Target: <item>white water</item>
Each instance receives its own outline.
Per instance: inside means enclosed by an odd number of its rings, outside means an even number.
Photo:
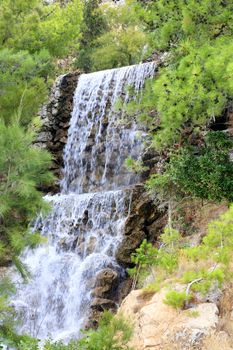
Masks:
[[[45,198],[52,204],[53,209],[46,218],[38,217],[35,224],[34,230],[39,230],[48,241],[33,251],[26,251],[23,257],[24,262],[29,267],[32,278],[28,284],[20,283],[17,295],[13,303],[23,319],[21,331],[43,339],[49,336],[53,339],[68,339],[78,336],[90,312],[91,296],[91,291],[94,286],[96,274],[105,268],[113,268],[121,276],[123,271],[115,260],[115,252],[123,234],[125,221],[130,211],[131,190],[129,186],[140,180],[136,176],[131,174],[124,168],[124,161],[127,156],[138,157],[143,146],[136,136],[136,125],[134,121],[123,125],[116,122],[120,112],[114,112],[115,101],[120,97],[126,102],[130,99],[125,89],[129,84],[139,93],[146,79],[153,76],[155,69],[155,63],[148,63],[139,65],[104,71],[80,76],[74,99],[74,108],[71,120],[67,144],[64,153],[64,178],[61,185],[61,194]]]

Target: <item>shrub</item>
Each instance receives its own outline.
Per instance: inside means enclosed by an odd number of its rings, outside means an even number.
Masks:
[[[171,306],[176,309],[180,309],[184,308],[185,302],[191,297],[186,295],[186,292],[179,292],[174,290],[170,290],[166,295],[164,301],[164,303]]]
[[[226,199],[232,202],[233,198],[232,186],[233,188],[233,164],[229,156],[229,151],[233,146],[233,142],[231,138],[221,132],[210,132],[206,135],[203,147],[191,146],[182,148],[177,153],[172,155],[169,162],[166,166],[164,174],[154,174],[147,183],[147,187],[156,191],[156,187],[161,187],[167,190],[166,184],[174,189],[174,187],[178,196],[192,196],[202,199],[218,201]]]
[[[68,344],[66,345],[61,342],[53,342],[49,340],[46,342],[43,348],[45,350],[134,350],[127,345],[132,335],[132,328],[128,321],[126,322],[122,315],[114,316],[109,312],[107,310],[103,315],[97,330],[93,330],[85,331],[82,339],[78,340],[73,340]],[[29,339],[29,338],[20,342],[19,350],[39,350],[38,341],[35,339]]]

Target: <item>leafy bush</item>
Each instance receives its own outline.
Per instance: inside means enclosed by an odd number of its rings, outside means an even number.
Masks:
[[[7,49],[2,49],[0,52],[0,69],[1,75],[0,88],[1,92],[0,97],[0,105],[1,119],[5,121],[5,123],[10,124],[14,119],[14,121],[18,120],[21,124],[26,125],[37,115],[39,107],[44,101],[47,95],[47,77],[53,73],[53,66],[51,62],[51,57],[46,49],[33,55],[26,51],[15,52],[15,51]]]
[[[175,230],[167,227],[161,237],[161,244],[159,249],[154,248],[144,241],[141,248],[133,255],[132,260],[136,263],[141,260],[144,267],[139,270],[137,266],[132,270],[139,280],[145,269],[154,268],[151,270],[154,281],[144,287],[144,293],[154,293],[159,291],[162,287],[166,286],[166,280],[169,275],[169,283],[170,287],[178,282],[186,285],[186,292],[178,292],[172,289],[166,296],[165,303],[176,308],[183,308],[188,302],[195,292],[199,292],[205,296],[211,288],[222,288],[224,283],[232,279],[232,273],[229,267],[232,262],[233,236],[233,205],[224,214],[220,215],[219,219],[213,221],[209,224],[207,234],[201,243],[194,247],[190,247],[184,244],[180,234]],[[185,268],[182,264],[185,258]]]
[[[156,188],[167,190],[168,188],[172,186],[178,196],[186,196],[190,195],[199,198],[209,200],[220,201],[226,199],[232,202],[233,198],[232,185],[233,187],[233,164],[229,156],[229,152],[233,145],[232,139],[228,136],[221,132],[210,132],[206,135],[203,147],[191,146],[182,148],[176,154],[172,155],[169,162],[166,166],[165,170],[163,174],[155,174],[147,181],[147,187],[151,190],[156,191]]]
[[[131,260],[133,264],[135,264],[134,268],[128,269],[129,274],[134,277],[133,288],[135,288],[139,279],[141,276],[145,277],[150,271],[154,276],[153,268],[158,268],[162,270],[167,274],[171,274],[176,268],[178,263],[178,253],[180,246],[181,237],[178,231],[170,227],[166,227],[163,234],[161,236],[161,244],[159,249],[155,247],[144,239],[142,243],[131,256]],[[157,289],[160,276],[156,275],[155,289]]]
[[[186,292],[179,292],[174,290],[170,290],[166,295],[164,301],[164,303],[171,306],[176,309],[181,309],[184,307],[186,300],[187,302],[188,297],[186,294]]]

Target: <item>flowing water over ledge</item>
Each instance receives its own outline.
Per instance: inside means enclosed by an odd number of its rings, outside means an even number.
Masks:
[[[74,99],[74,108],[71,119],[68,140],[64,153],[64,176],[61,186],[61,194],[53,196],[46,196],[46,200],[51,203],[52,209],[48,216],[44,218],[39,216],[36,221],[34,230],[40,230],[42,235],[47,238],[47,242],[39,247],[34,251],[26,251],[23,257],[24,263],[29,267],[32,277],[28,284],[19,284],[17,297],[12,301],[23,320],[21,331],[43,339],[49,336],[53,339],[67,339],[78,336],[89,315],[92,296],[91,292],[94,286],[96,274],[106,268],[110,268],[116,271],[119,277],[123,276],[124,271],[116,262],[115,254],[124,232],[124,224],[130,212],[132,186],[140,180],[137,176],[127,171],[124,166],[124,161],[128,156],[139,157],[143,147],[142,143],[137,137],[137,127],[135,121],[118,124],[117,119],[121,115],[113,109],[118,98],[126,102],[131,98],[125,89],[130,85],[135,89],[136,93],[140,93],[146,78],[153,77],[156,67],[155,63],[144,64],[82,75],[79,80]]]

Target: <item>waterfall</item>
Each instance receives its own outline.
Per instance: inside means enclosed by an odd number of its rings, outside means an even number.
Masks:
[[[141,140],[137,136],[137,126],[135,120],[128,121],[115,107],[119,98],[125,103],[131,99],[130,89],[133,88],[134,94],[140,93],[146,78],[153,77],[156,67],[155,62],[81,75],[79,79],[74,98],[74,106],[68,135],[68,139],[64,152],[64,175],[61,184],[61,193],[53,196],[46,196],[45,200],[51,204],[52,209],[46,217],[37,216],[33,230],[39,230],[47,241],[33,251],[28,249],[22,257],[23,261],[28,267],[31,273],[31,280],[26,284],[19,282],[18,291],[13,303],[23,321],[20,331],[43,339],[47,337],[66,340],[79,335],[80,330],[84,325],[91,311],[92,292],[97,274],[107,267],[115,270],[121,279],[125,271],[116,262],[115,253],[124,233],[124,224],[130,212],[131,195],[133,185],[140,181],[139,177],[129,172],[124,166],[124,161],[129,156],[138,158],[143,146]]]

